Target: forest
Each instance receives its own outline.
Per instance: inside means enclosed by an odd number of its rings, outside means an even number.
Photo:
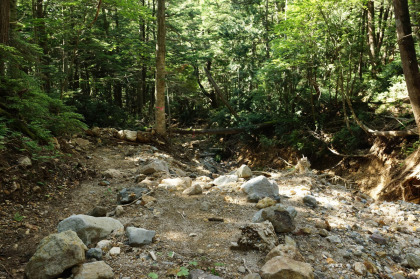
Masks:
[[[28,151],[49,148],[52,138],[71,135],[89,127],[115,127],[119,129],[144,130],[154,128],[162,137],[171,132],[198,133],[208,129],[226,131],[236,128],[245,131],[240,140],[253,142],[266,149],[284,145],[315,162],[331,153],[341,156],[349,156],[369,150],[375,137],[396,138],[392,143],[406,157],[417,150],[417,128],[419,121],[419,76],[416,54],[419,50],[420,1],[358,0],[251,0],[183,1],[141,0],[137,1],[115,0],[86,1],[10,0],[0,2],[0,144],[4,152],[10,142],[21,141],[20,147]]]
[[[174,278],[251,279],[295,278],[302,279],[420,278],[420,75],[418,61],[420,50],[420,0],[0,0],[0,278],[50,279],[55,278],[96,279]]]

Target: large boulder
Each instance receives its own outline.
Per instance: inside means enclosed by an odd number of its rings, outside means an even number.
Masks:
[[[274,181],[270,181],[264,176],[259,176],[250,180],[242,185],[241,188],[248,196],[248,200],[253,202],[257,202],[261,199],[268,197],[275,199],[275,200],[279,200],[279,190],[278,186]]]
[[[168,164],[164,161],[157,159],[155,159],[153,160],[144,166],[140,168],[140,173],[143,174],[147,175],[152,174],[156,172],[162,172],[169,173],[169,169]]]
[[[251,223],[246,225],[241,228],[241,235],[237,242],[237,247],[231,247],[233,248],[243,250],[258,250],[262,251],[267,252],[271,250],[278,245],[278,238],[271,223],[266,221],[262,223]]]
[[[73,266],[83,263],[85,260],[85,252],[87,248],[85,244],[81,240],[74,231],[66,231],[56,234],[52,234],[44,238],[39,244],[35,253],[31,258],[25,268],[25,274],[28,279],[45,279],[56,278],[67,269]]]
[[[149,190],[147,188],[135,187],[133,188],[125,188],[120,191],[117,196],[117,199],[118,203],[123,204],[127,204],[142,197],[143,193],[145,193]]]
[[[261,269],[261,272],[260,272],[262,279],[313,279],[314,277],[312,266],[308,264],[303,262],[296,261],[292,259],[285,257],[277,256],[268,261]]]
[[[86,215],[74,215],[62,221],[58,224],[58,232],[61,232],[69,230],[76,232],[80,239],[87,245],[89,245],[105,238],[114,231],[119,230],[123,230],[124,226],[117,220],[112,218],[106,217],[94,217]]]
[[[114,277],[114,273],[111,267],[104,262],[102,261],[96,261],[98,262],[94,262],[86,263],[77,267],[73,268],[72,272],[74,277],[74,279],[113,279]]]

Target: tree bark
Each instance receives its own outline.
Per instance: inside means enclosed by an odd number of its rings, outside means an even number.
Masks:
[[[166,136],[166,130],[165,107],[165,37],[166,33],[165,24],[165,0],[157,0],[157,34],[156,57],[156,77],[155,100],[156,98],[155,106],[155,110],[156,132],[162,136]]]
[[[414,42],[411,26],[408,4],[408,0],[393,0],[398,38],[398,44],[399,46],[402,64],[408,92],[415,119],[417,125],[417,129],[420,129],[420,76],[418,64],[416,57]]]

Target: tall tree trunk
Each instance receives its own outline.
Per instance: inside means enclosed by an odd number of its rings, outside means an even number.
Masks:
[[[408,5],[408,0],[393,0],[396,22],[398,41],[404,74],[407,86],[407,88],[417,127],[420,132],[420,76],[418,63],[416,57],[414,42],[411,26]]]
[[[155,111],[156,131],[159,135],[164,136],[166,135],[165,103],[165,38],[166,34],[165,23],[165,0],[157,0],[157,33],[156,56],[156,80],[155,97],[156,101],[155,106]]]
[[[7,0],[4,0],[0,1],[0,44],[5,44],[6,46],[9,42],[9,30],[10,8],[10,2]],[[0,51],[0,77],[4,77],[5,73],[5,62],[6,64],[5,58],[2,51],[1,53]]]
[[[367,3],[367,15],[368,23],[367,21],[368,27],[368,38],[369,52],[369,56],[371,61],[372,71],[373,74],[376,74],[377,61],[376,57],[377,57],[376,50],[376,46],[375,25],[375,21],[374,17],[375,13],[374,8],[374,2],[373,0],[369,0]]]

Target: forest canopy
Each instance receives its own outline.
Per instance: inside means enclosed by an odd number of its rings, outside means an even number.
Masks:
[[[392,2],[387,0],[249,0],[239,1],[216,0],[167,1],[165,14],[166,30],[165,100],[166,126],[171,127],[210,127],[214,128],[243,127],[268,122],[275,124],[268,134],[260,136],[258,140],[264,145],[287,144],[307,155],[326,151],[327,145],[346,153],[367,146],[364,122],[372,129],[404,130],[415,127],[403,74],[395,24],[395,12]],[[20,133],[38,142],[48,142],[50,137],[72,133],[90,126],[142,129],[154,125],[154,113],[158,108],[155,97],[158,0],[127,1],[123,0],[59,0],[8,0],[1,2],[0,37],[0,134],[3,141]],[[418,51],[420,3],[413,0],[409,3],[415,46]],[[327,144],[323,147],[315,146],[313,134]],[[387,119],[396,119],[391,125]]]

